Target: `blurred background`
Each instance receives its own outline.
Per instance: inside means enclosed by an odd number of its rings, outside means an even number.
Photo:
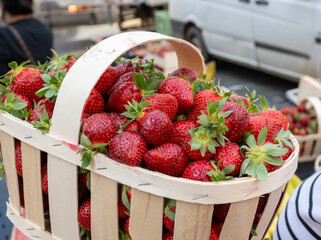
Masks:
[[[110,36],[125,31],[142,30],[155,31],[168,35],[182,38],[190,42],[200,49],[207,64],[207,73],[219,80],[221,85],[243,96],[247,92],[246,87],[251,90],[256,89],[258,94],[266,96],[270,106],[274,105],[279,109],[296,106],[299,83],[302,76],[307,75],[318,81],[320,77],[321,57],[320,51],[321,41],[321,5],[320,1],[303,0],[153,0],[35,0],[33,17],[51,26],[54,38],[54,49],[60,55],[69,53],[80,56],[93,45]],[[128,53],[128,57],[141,56],[156,59],[157,67],[165,72],[170,72],[176,68],[175,54],[165,41],[152,46],[145,46]],[[11,224],[5,219],[5,205],[0,203],[0,239],[10,239]],[[300,163],[296,173],[302,180],[314,173],[313,161]],[[0,201],[6,201],[7,195],[5,188],[5,181],[0,181]],[[5,25],[0,19],[0,25]]]

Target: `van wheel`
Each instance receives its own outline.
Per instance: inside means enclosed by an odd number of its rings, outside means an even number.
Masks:
[[[185,35],[185,39],[191,43],[198,48],[201,52],[204,58],[205,62],[207,62],[210,60],[210,56],[206,49],[205,44],[202,38],[200,30],[194,26],[192,26],[188,28]]]

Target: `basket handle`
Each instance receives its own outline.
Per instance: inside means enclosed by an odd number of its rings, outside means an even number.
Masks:
[[[306,100],[307,101],[311,103],[316,113],[317,121],[317,134],[321,134],[321,101],[318,97],[312,96],[314,97],[307,97]],[[305,101],[304,99],[303,102]]]
[[[163,35],[158,33],[152,32],[136,31],[117,34],[104,40],[93,47],[77,60],[66,76],[60,88],[52,118],[52,125],[50,130],[50,134],[72,144],[78,144],[79,140],[80,121],[86,100],[90,94],[96,83],[105,70],[120,56],[129,50],[144,43],[162,40],[166,40],[172,45],[177,56],[179,67],[189,67],[194,69],[198,72],[203,74],[205,71],[205,66],[203,58],[201,54],[197,48],[191,44],[183,40]]]

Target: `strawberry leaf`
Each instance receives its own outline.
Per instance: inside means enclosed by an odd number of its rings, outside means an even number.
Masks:
[[[268,133],[268,128],[266,127],[264,127],[260,132],[258,136],[258,138],[257,142],[260,147],[263,143],[264,144],[265,141]]]
[[[93,146],[91,142],[87,136],[83,134],[81,134],[81,138],[80,141],[81,145],[82,145],[87,148],[92,148]]]
[[[171,210],[170,209],[169,206],[165,207],[164,212],[164,213],[170,220],[175,221],[175,213]]]
[[[268,172],[264,164],[262,163],[264,162],[260,162],[256,168],[256,175],[258,180],[263,181],[263,182],[267,180]]]
[[[247,159],[244,159],[243,163],[242,163],[239,175],[241,178],[245,173],[245,172],[249,165],[251,160],[249,158],[245,158]]]
[[[0,180],[2,180],[4,178],[5,172],[3,161],[1,158],[0,167]]]
[[[129,187],[128,187],[124,185],[123,184],[122,193],[122,197],[121,195],[122,199],[122,202],[127,209],[128,209],[128,214],[126,215],[130,216],[130,205],[127,194],[126,192]]]
[[[87,174],[87,178],[86,185],[89,190],[91,190],[91,175],[90,170]]]
[[[82,167],[85,168],[89,166],[91,161],[92,153],[92,152],[89,148],[83,155],[81,160],[82,162]]]

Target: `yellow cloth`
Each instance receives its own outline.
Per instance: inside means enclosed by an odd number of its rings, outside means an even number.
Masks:
[[[295,175],[293,175],[288,185],[288,187],[281,205],[276,215],[266,236],[266,238],[272,239],[274,229],[275,229],[278,219],[279,216],[282,210],[285,206],[287,203],[292,193],[298,185],[302,182],[300,178]]]

